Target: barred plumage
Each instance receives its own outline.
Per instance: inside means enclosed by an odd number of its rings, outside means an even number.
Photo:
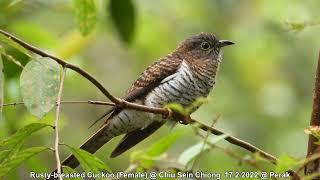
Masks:
[[[199,97],[203,96],[206,97],[215,84],[215,79],[221,58],[221,47],[233,44],[231,41],[219,41],[214,35],[207,33],[201,33],[182,42],[174,52],[170,54],[149,66],[140,76],[127,91],[124,97],[125,100],[140,104],[144,104],[148,106],[159,107],[171,102],[178,103],[184,106],[188,106]],[[80,147],[91,153],[95,152],[111,139],[116,136],[127,133],[113,152],[110,157],[114,157],[124,152],[147,137],[163,125],[167,121],[159,115],[132,110],[115,108],[113,112],[102,127],[86,142]],[[75,169],[79,164],[75,157],[72,155],[62,163]]]

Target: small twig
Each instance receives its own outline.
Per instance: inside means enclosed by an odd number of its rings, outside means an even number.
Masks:
[[[232,136],[229,135],[229,136],[224,139],[230,143],[243,148],[253,153],[257,153],[267,160],[274,164],[278,163],[277,162],[277,158],[270,154],[260,149],[249,143]],[[199,125],[197,127],[205,131],[207,131],[215,135],[220,135],[225,134],[224,132],[219,130],[212,127],[210,127],[200,122],[193,119],[190,119],[191,123],[190,121],[191,124],[196,123]],[[300,177],[296,172],[292,170],[288,170],[289,174],[290,174],[292,179],[300,179]]]
[[[84,70],[77,66],[72,64],[70,64],[63,60],[47,53],[27,43],[11,34],[5,31],[0,29],[0,33],[4,35],[17,43],[26,49],[30,51],[43,57],[47,57],[50,58],[55,61],[61,65],[66,68],[72,69],[74,71],[78,73],[95,85],[106,97],[116,104],[121,104],[121,100],[120,100],[116,98],[107,91],[99,81],[94,78],[94,77]]]
[[[57,99],[56,110],[55,120],[54,124],[55,130],[55,136],[54,147],[56,160],[57,172],[60,176],[61,172],[61,163],[59,153],[59,138],[58,123],[60,111],[61,98],[62,94],[64,81],[67,68],[63,67],[60,83],[59,88]],[[59,180],[62,180],[62,178],[63,177],[59,176]]]
[[[88,100],[84,100],[82,101],[61,101],[60,104],[86,104],[99,105],[114,106],[116,105],[113,103],[101,101]],[[22,105],[25,103],[23,102],[13,102],[11,103],[7,103],[3,104],[4,108],[6,106],[11,106]]]
[[[207,141],[210,134],[210,132],[207,132],[204,138],[203,139],[203,143],[201,149],[199,153],[195,158],[195,160],[194,160],[192,165],[190,169],[193,170],[194,170],[194,168],[198,162],[204,150],[207,143],[208,143]],[[218,115],[212,122],[211,126],[209,127],[213,127],[213,126],[217,121],[220,117],[220,115]]]

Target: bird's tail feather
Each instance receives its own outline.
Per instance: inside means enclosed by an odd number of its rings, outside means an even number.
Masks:
[[[109,131],[109,123],[107,123],[104,125],[94,134],[83,144],[79,147],[87,152],[94,153],[99,149],[105,144],[113,138],[113,137],[112,133],[108,133]],[[79,165],[79,162],[74,155],[71,155],[63,161],[62,165],[64,166],[68,166],[74,169],[75,168]],[[55,179],[52,175],[49,179]],[[53,174],[53,172],[57,172],[57,169],[51,173],[52,174]]]

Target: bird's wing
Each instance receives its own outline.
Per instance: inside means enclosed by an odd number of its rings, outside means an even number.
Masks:
[[[177,57],[169,56],[158,61],[149,66],[140,76],[128,90],[124,99],[131,102],[137,99],[143,98],[164,80],[164,79],[173,74],[177,71],[182,61],[181,59]],[[149,125],[143,129],[140,129],[126,134],[112,153],[110,157],[115,157],[126,151],[140,142],[149,136],[162,126],[165,123],[155,122]],[[115,109],[110,117],[111,117],[119,113],[122,109]]]

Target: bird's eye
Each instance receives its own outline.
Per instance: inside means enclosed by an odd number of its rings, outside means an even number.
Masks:
[[[206,50],[207,50],[211,47],[209,43],[205,41],[201,43],[201,49]]]

